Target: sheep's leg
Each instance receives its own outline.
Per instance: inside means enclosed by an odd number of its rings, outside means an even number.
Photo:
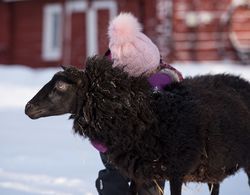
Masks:
[[[208,183],[209,190],[211,195],[219,195],[219,191],[220,185],[219,183],[214,184]]]
[[[182,179],[178,177],[177,177],[170,179],[170,189],[171,195],[181,195],[182,181]]]
[[[250,188],[250,172],[247,173],[248,177],[248,182]]]
[[[129,195],[137,195],[138,193],[138,186],[135,181],[132,180],[130,186],[130,191]]]
[[[249,159],[244,167],[244,169],[248,177],[248,183],[250,187],[250,163],[249,165],[250,160]]]
[[[250,187],[250,166],[249,168],[245,168],[245,171],[248,177],[248,183]]]

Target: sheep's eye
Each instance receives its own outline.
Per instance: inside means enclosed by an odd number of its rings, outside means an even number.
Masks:
[[[69,84],[66,83],[62,81],[57,81],[59,82],[56,82],[55,86],[57,90],[62,91],[66,91],[69,85]]]

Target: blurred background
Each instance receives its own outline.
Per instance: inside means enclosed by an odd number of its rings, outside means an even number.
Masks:
[[[27,101],[59,70],[61,64],[72,65],[83,68],[87,56],[98,54],[104,54],[108,47],[107,28],[110,20],[121,12],[132,12],[139,20],[143,26],[143,30],[159,48],[163,59],[179,70],[185,77],[204,74],[228,73],[238,75],[250,81],[250,0],[0,0],[0,159],[0,195],[34,195],[38,194],[51,195],[97,195],[95,188],[95,180],[99,170],[103,168],[98,152],[85,140],[74,135],[72,130],[72,121],[68,119],[69,115],[33,120],[29,119],[24,113],[24,107]],[[245,173],[240,171],[236,175],[228,178],[222,183],[221,195],[249,195],[250,191]],[[183,195],[209,195],[208,187],[203,184],[183,185]],[[167,183],[165,193],[169,195],[169,187]]]
[[[107,33],[107,27],[110,19],[122,11],[132,12],[136,16],[143,25],[144,31],[159,47],[163,58],[168,62],[179,61],[217,61],[228,60],[246,64],[250,64],[250,0],[132,0],[23,0],[0,0],[0,22],[1,26],[0,37],[0,63],[9,64],[22,64],[34,67],[39,67],[56,66],[59,64],[72,64],[80,67],[83,66],[86,57],[97,53],[102,54],[106,51],[108,46]]]

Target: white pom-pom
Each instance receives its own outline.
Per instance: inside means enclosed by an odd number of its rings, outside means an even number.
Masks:
[[[122,44],[124,43],[133,41],[133,40],[136,36],[136,34],[141,32],[142,28],[140,24],[136,18],[130,13],[121,13],[109,23],[108,34],[110,41],[110,42],[114,42],[117,44]]]

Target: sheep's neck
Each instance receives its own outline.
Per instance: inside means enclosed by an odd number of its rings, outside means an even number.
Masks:
[[[148,78],[148,81],[154,90],[163,90],[163,88],[167,85],[169,85],[172,81],[171,77],[169,75],[162,73],[156,73],[152,75]],[[98,140],[90,140],[91,143],[94,147],[96,149],[100,152],[102,153],[106,153],[108,151],[108,147],[102,142]]]

